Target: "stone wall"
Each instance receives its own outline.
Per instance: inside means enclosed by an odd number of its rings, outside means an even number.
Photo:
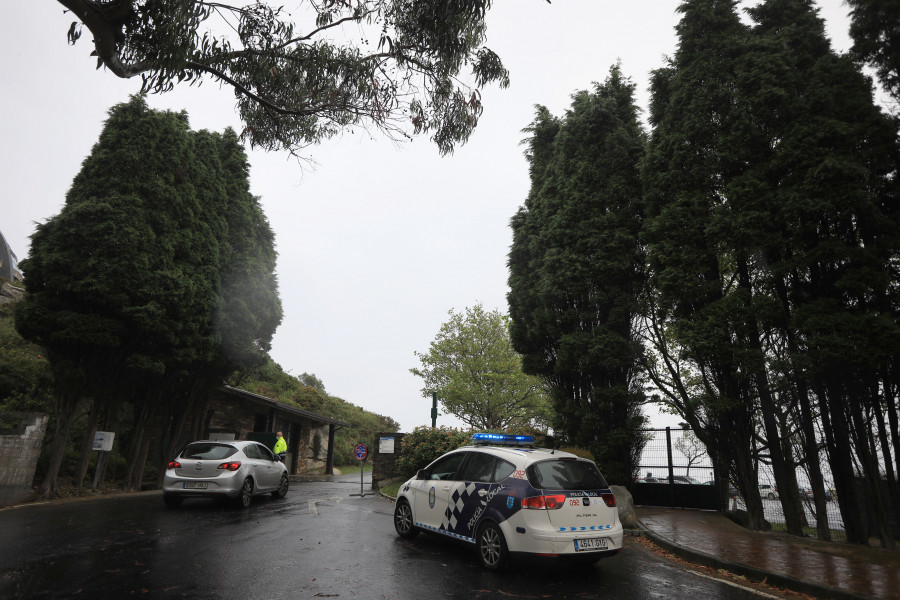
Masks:
[[[0,304],[6,304],[16,302],[23,299],[25,293],[24,289],[12,285],[8,282],[3,282],[0,286]]]
[[[372,489],[378,489],[393,482],[404,479],[402,475],[397,468],[397,461],[399,458],[403,439],[406,434],[385,432],[376,434],[370,453],[373,462]],[[382,438],[393,438],[393,453],[381,452],[382,443],[381,442]]]
[[[18,429],[0,431],[0,506],[6,506],[23,501],[29,496],[49,417],[47,414],[37,413],[19,414],[20,420]]]

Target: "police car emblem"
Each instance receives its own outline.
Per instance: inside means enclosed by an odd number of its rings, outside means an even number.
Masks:
[[[508,496],[506,501],[506,505],[508,509],[512,509],[514,506],[515,502],[515,498],[512,496]]]
[[[429,507],[433,509],[435,505],[436,501],[436,492],[435,487],[431,487],[429,491]]]

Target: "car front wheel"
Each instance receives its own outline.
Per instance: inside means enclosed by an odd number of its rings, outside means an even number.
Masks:
[[[284,498],[288,492],[289,484],[289,479],[287,475],[283,473],[280,484],[278,489],[272,492],[272,496],[276,498]]]
[[[252,500],[253,486],[253,481],[248,477],[244,482],[236,501],[238,507],[247,509],[250,505]]]
[[[477,541],[479,555],[482,565],[489,570],[498,570],[504,566],[508,558],[508,552],[504,537],[498,526],[492,522],[488,522],[481,527],[478,534]]]
[[[408,502],[404,499],[399,499],[396,504],[394,514],[394,525],[399,536],[406,538],[412,538],[418,534],[418,529],[414,526],[411,508]]]

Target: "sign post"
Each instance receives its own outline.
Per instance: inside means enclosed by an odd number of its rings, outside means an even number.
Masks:
[[[115,432],[108,432],[96,431],[92,445],[92,450],[99,451],[95,466],[94,478],[92,484],[92,489],[97,489],[105,473],[109,453],[112,449],[115,436]]]
[[[360,494],[349,494],[352,496],[359,496],[361,497],[367,495],[364,491],[364,467],[368,452],[367,446],[363,443],[358,443],[355,447],[354,453],[356,457],[360,462]]]

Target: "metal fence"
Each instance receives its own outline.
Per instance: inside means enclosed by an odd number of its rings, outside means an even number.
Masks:
[[[640,484],[688,484],[713,486],[715,479],[711,460],[703,444],[690,429],[679,429],[668,428],[644,430],[647,440],[641,458],[635,484],[645,490],[650,489]],[[764,463],[760,468],[758,478],[759,493],[762,499],[765,519],[777,530],[785,528],[785,519],[778,490],[770,469]],[[846,541],[838,498],[829,475],[824,473],[828,500],[826,512],[833,541]],[[807,523],[806,533],[816,537],[816,511],[807,473],[798,468],[797,475]],[[732,484],[732,495],[725,510],[746,510],[744,501]],[[665,501],[673,495],[657,494],[649,497]],[[684,493],[675,497],[683,503]]]

